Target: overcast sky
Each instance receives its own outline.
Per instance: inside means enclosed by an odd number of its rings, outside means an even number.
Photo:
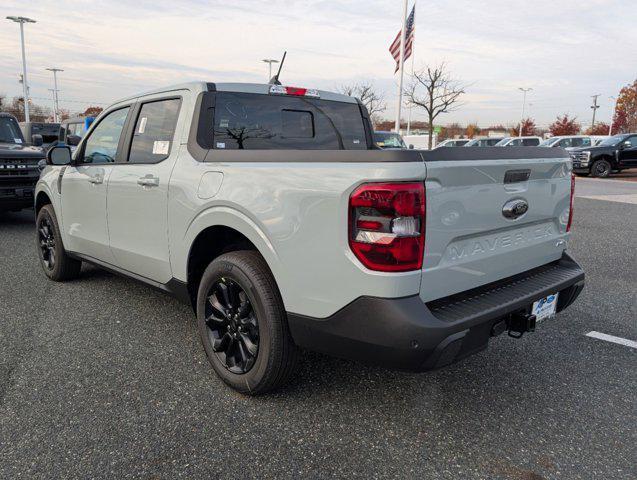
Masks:
[[[61,106],[77,112],[90,104],[106,105],[115,99],[163,85],[190,80],[266,82],[268,67],[259,60],[269,57],[278,58],[286,48],[289,54],[281,79],[284,84],[330,89],[357,81],[372,81],[385,95],[388,106],[385,116],[394,118],[397,80],[388,47],[401,26],[402,0],[267,0],[199,0],[138,2],[115,0],[3,0],[0,14],[32,17],[39,23],[26,25],[27,64],[32,97],[39,103],[50,105],[51,74],[44,69],[52,66],[65,69],[59,76]],[[441,122],[476,122],[483,127],[495,123],[511,124],[519,120],[522,98],[519,86],[532,87],[528,111],[540,126],[548,125],[560,113],[574,114],[584,123],[590,122],[592,94],[601,94],[598,119],[607,120],[611,111],[609,97],[637,77],[637,6],[635,0],[544,0],[532,1],[418,0],[416,19],[415,68],[445,60],[456,78],[469,84],[463,108],[440,118]],[[21,87],[17,81],[21,66],[18,25],[5,19],[0,24],[0,94],[21,95]]]

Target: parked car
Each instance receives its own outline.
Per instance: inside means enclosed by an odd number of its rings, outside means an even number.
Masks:
[[[502,137],[485,137],[481,138],[474,138],[464,145],[466,147],[487,147],[494,146],[504,138]]]
[[[498,142],[495,146],[500,147],[525,146],[538,146],[542,141],[541,137],[535,136],[523,136],[521,137],[508,137],[504,138]]]
[[[424,150],[429,150],[429,138],[427,134],[411,134],[409,135],[404,135],[403,138],[404,142],[411,148],[419,149]],[[435,141],[436,135],[435,137],[435,133],[432,139],[432,142],[435,146]]]
[[[573,182],[570,161],[561,150],[499,149],[477,160],[473,149],[383,150],[375,147],[368,111],[354,98],[336,93],[276,85],[201,82],[174,86],[121,100],[105,110],[86,133],[73,157],[65,145],[51,148],[37,188],[37,251],[44,273],[55,282],[79,277],[82,262],[92,263],[175,294],[194,306],[203,345],[214,370],[228,385],[247,394],[263,393],[285,383],[294,371],[299,347],[403,369],[422,370],[441,367],[485,348],[490,338],[506,331],[517,337],[534,330],[536,320],[550,317],[570,305],[584,286],[584,273],[565,251],[572,217]],[[515,182],[524,182],[524,190],[513,188]]]
[[[593,147],[574,149],[569,152],[573,162],[573,170],[577,175],[586,176],[591,175],[595,177],[608,177],[612,171],[620,171],[624,169],[637,167],[637,133],[630,133],[626,134],[621,134],[610,137]]]
[[[573,148],[588,147],[593,146],[593,139],[591,136],[576,135],[572,136],[557,136],[551,137],[543,141],[539,146],[543,147],[556,148],[562,148],[569,150]]]
[[[27,146],[26,142],[15,116],[5,113],[0,113],[0,212],[13,211],[33,207],[34,201],[34,188],[40,173],[38,162],[44,158],[44,153],[41,147]]]
[[[374,131],[374,141],[376,145],[380,148],[385,149],[406,149],[408,148],[403,139],[400,135],[394,132],[378,131]]]
[[[459,147],[464,146],[471,140],[467,139],[447,139],[441,142],[442,143],[437,144],[435,148],[450,147]]]
[[[593,135],[591,136],[592,140],[592,146],[596,146],[603,141],[611,137],[609,136],[611,135]]]
[[[34,146],[41,146],[46,148],[58,140],[59,130],[59,123],[33,122],[20,122],[19,125],[27,142]]]
[[[72,150],[79,144],[79,142],[95,119],[94,117],[73,117],[62,122],[59,129],[59,144],[65,144],[70,146]]]

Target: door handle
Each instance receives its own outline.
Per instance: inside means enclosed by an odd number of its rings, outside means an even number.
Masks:
[[[103,182],[103,177],[100,175],[96,175],[88,178],[89,183],[94,184],[102,184]]]
[[[159,186],[159,178],[151,175],[147,175],[147,176],[142,177],[137,180],[138,185],[145,187],[155,187]]]

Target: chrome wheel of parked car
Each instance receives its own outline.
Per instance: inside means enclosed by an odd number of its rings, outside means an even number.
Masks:
[[[56,246],[54,232],[53,228],[48,217],[41,217],[38,227],[38,240],[42,255],[42,262],[46,269],[51,270],[55,269],[55,248]]]
[[[205,319],[213,351],[228,370],[236,374],[243,374],[249,371],[254,364],[258,353],[259,339],[259,331],[257,318],[247,295],[238,283],[227,278],[223,277],[213,284],[207,295]]]

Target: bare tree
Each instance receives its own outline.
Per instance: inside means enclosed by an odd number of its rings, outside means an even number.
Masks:
[[[359,99],[368,111],[373,124],[375,125],[380,122],[380,114],[386,110],[386,105],[383,93],[377,92],[373,84],[363,82],[354,84],[341,86],[338,90],[342,93]]]
[[[450,112],[455,110],[462,105],[459,101],[460,97],[465,93],[465,85],[451,78],[450,74],[447,70],[447,66],[444,62],[432,68],[428,66],[412,75],[411,81],[405,92],[407,103],[417,107],[423,108],[426,112],[428,117],[428,141],[429,149],[432,149],[432,139],[433,135],[434,121],[440,114]]]

